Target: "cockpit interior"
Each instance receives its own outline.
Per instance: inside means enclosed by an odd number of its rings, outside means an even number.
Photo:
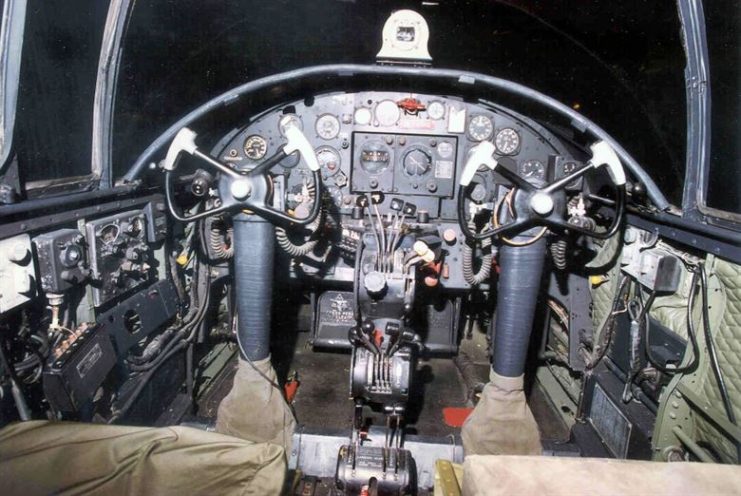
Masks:
[[[705,37],[705,16],[716,23],[721,9],[683,0],[670,7],[679,48],[655,49],[652,63],[635,70],[653,76],[679,66],[678,94],[651,87],[657,101],[637,110],[635,127],[627,120],[629,99],[603,90],[601,101],[580,100],[593,83],[554,70],[566,101],[547,93],[545,76],[534,86],[484,70],[467,54],[446,53],[439,64],[435,49],[467,27],[445,19],[446,2],[407,2],[372,14],[352,1],[327,1],[326,18],[355,9],[374,59],[335,57],[336,47],[321,55],[320,30],[311,39],[267,30],[264,43],[281,36],[311,63],[284,62],[275,46],[271,65],[247,78],[215,55],[199,59],[209,48],[207,32],[227,44],[235,27],[184,13],[183,26],[161,24],[157,34],[146,34],[156,16],[178,16],[149,2],[113,0],[85,13],[100,26],[89,71],[86,138],[88,174],[69,176],[78,167],[44,159],[57,142],[42,143],[43,134],[77,133],[75,117],[30,111],[52,102],[61,110],[65,92],[37,74],[46,56],[56,71],[82,47],[64,41],[69,26],[29,1],[3,1],[0,80],[8,98],[0,110],[17,124],[0,144],[0,479],[11,494],[289,494],[293,495],[624,494],[643,492],[733,493],[740,488],[741,433],[736,417],[741,408],[741,263],[738,130],[714,118],[739,109],[738,82],[709,108],[710,94],[733,78],[725,64],[718,86],[702,60],[737,62],[739,50],[727,50],[721,59]],[[203,71],[216,79],[233,70],[237,85],[197,83],[163,64],[163,84],[135,69],[155,38],[171,49],[186,44],[175,33],[196,46],[182,56],[214,66]],[[564,35],[565,15],[529,2],[504,1],[496,7]],[[258,22],[270,25],[270,7],[246,1]],[[607,68],[625,88],[631,75],[616,66]],[[185,101],[181,111],[169,112],[170,90]],[[606,25],[619,40],[622,9]],[[231,14],[208,2],[210,10],[225,23]],[[549,72],[534,56],[528,70]]]

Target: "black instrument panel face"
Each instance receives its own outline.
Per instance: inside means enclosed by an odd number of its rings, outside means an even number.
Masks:
[[[404,197],[429,213],[431,218],[454,219],[456,215],[455,200],[458,181],[471,148],[485,140],[494,143],[499,162],[534,184],[541,184],[565,173],[564,163],[573,162],[558,139],[532,120],[502,108],[434,95],[390,92],[361,92],[321,95],[265,112],[225,141],[219,158],[239,168],[250,168],[277,151],[285,142],[280,128],[289,120],[300,126],[315,149],[320,164],[323,183],[339,213],[350,213],[358,197],[374,191],[384,192],[387,204],[393,196]],[[272,172],[285,174],[287,193],[310,180],[310,174],[304,163],[295,156],[289,156]],[[495,174],[483,171],[477,176],[486,190],[481,201],[492,201],[496,194],[493,185],[507,183]],[[386,212],[389,205],[383,204],[378,207]]]

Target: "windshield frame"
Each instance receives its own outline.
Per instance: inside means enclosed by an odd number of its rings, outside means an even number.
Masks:
[[[678,0],[679,13],[683,28],[687,66],[685,71],[687,102],[687,172],[683,197],[683,216],[690,220],[704,222],[741,231],[741,214],[713,208],[707,205],[707,197],[710,169],[712,97],[707,34],[702,1]]]
[[[26,0],[5,0],[2,10],[2,17],[0,21],[0,173],[4,174],[6,166],[9,161],[13,140],[20,75],[21,58],[26,15]]]
[[[678,13],[682,26],[686,61],[685,80],[687,84],[687,139],[685,183],[680,211],[673,209],[669,211],[688,220],[706,222],[708,213],[725,214],[721,212],[709,212],[704,201],[707,187],[710,125],[710,97],[708,57],[702,2],[693,0],[677,0]],[[93,157],[96,162],[96,169],[107,175],[109,181],[112,168],[111,157],[111,131],[113,124],[115,85],[121,56],[121,44],[135,3],[130,0],[112,0],[110,7],[101,54],[98,85],[101,92],[96,91],[93,146]]]

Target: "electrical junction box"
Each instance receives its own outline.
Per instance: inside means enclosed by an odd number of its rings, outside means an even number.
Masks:
[[[636,279],[640,284],[653,291],[660,293],[672,293],[676,292],[680,284],[682,269],[682,261],[676,256],[666,251],[659,248],[652,248],[640,252],[629,259],[628,264],[622,267],[622,270]]]

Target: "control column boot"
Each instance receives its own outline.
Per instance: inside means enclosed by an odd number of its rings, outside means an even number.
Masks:
[[[514,377],[501,376],[492,371],[490,381],[483,389],[480,400],[471,414],[464,423],[462,430],[463,447],[466,455],[540,455],[542,451],[538,426],[526,401],[523,388],[524,376]]]
[[[240,355],[232,389],[220,405],[217,414],[216,431],[256,442],[267,442],[283,446],[286,453],[290,453],[291,437],[295,427],[295,419],[283,396],[282,388],[278,385],[276,373],[271,363],[269,351],[273,284],[274,228],[272,224],[256,216],[242,213],[234,217],[234,239],[235,253],[234,262],[235,296],[238,315],[236,330]]]
[[[256,442],[266,442],[281,446],[290,454],[292,436],[296,423],[292,412],[285,400],[277,381],[276,373],[268,357],[262,360],[250,362],[240,357],[232,389],[219,406],[217,414],[216,431],[225,434]]]
[[[467,455],[482,454],[532,455],[542,453],[538,428],[526,400],[523,388],[525,366],[530,337],[537,305],[544,265],[546,243],[544,238],[516,237],[519,243],[530,243],[523,246],[502,246],[499,256],[501,269],[498,287],[495,323],[493,327],[493,351],[490,381],[484,388],[480,401],[463,426],[462,434],[464,449]]]

